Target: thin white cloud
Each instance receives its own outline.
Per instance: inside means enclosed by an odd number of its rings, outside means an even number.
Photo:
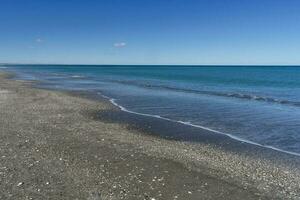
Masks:
[[[40,38],[37,38],[35,41],[38,43],[42,43],[44,41]]]
[[[120,42],[118,43],[114,43],[114,47],[118,48],[122,48],[126,46],[127,44],[124,42]]]

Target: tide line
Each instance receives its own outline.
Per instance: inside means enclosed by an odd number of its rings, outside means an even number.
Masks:
[[[268,145],[264,145],[248,140],[238,137],[228,133],[226,133],[216,130],[206,127],[199,125],[193,124],[189,122],[187,122],[175,120],[168,118],[163,117],[159,115],[156,115],[141,113],[129,110],[124,107],[120,105],[116,102],[116,99],[108,97],[108,96],[101,94],[103,93],[97,93],[99,94],[106,99],[108,99],[113,105],[117,107],[121,110],[128,113],[144,116],[148,117],[152,117],[168,121],[178,123],[185,125],[190,126],[201,129],[206,130],[210,132],[218,134],[225,135],[230,138],[240,142],[258,146],[261,147],[271,149],[280,152],[300,157],[300,153],[293,152],[284,150]]]

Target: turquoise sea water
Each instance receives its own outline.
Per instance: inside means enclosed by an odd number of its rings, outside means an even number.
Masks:
[[[106,96],[114,103],[126,111],[167,119],[209,130],[214,134],[219,133],[227,134],[233,138],[250,142],[269,147],[300,154],[300,67],[250,67],[224,66],[220,67],[204,66],[97,66],[29,65],[21,66],[5,66],[6,70],[16,72],[20,78],[31,80],[42,80],[45,87],[79,90],[86,90]]]

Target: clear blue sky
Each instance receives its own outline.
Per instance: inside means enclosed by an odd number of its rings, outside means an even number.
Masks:
[[[300,64],[300,0],[295,0],[0,0],[0,62],[35,63],[74,63],[97,64]]]

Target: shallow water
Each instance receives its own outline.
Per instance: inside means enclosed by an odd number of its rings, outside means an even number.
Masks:
[[[88,90],[105,95],[115,104],[124,110],[139,114],[145,114],[190,125],[209,130],[213,133],[223,133],[237,139],[300,154],[300,67],[234,67],[226,66],[220,67],[204,66],[198,67],[176,66],[78,66],[24,65],[22,66],[8,66],[7,70],[16,72],[20,78],[30,80],[42,80],[45,87],[79,90]]]

